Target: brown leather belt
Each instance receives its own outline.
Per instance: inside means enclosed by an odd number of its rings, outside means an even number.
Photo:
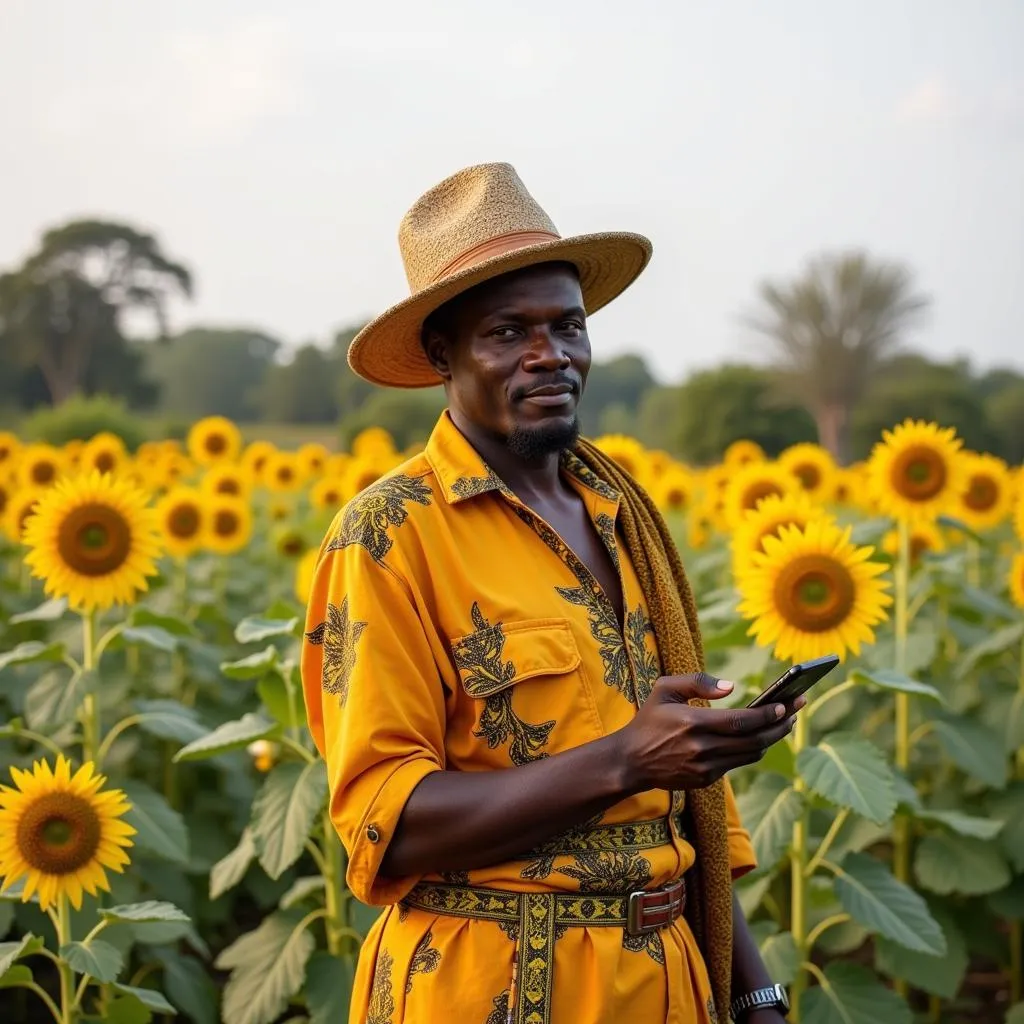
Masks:
[[[686,893],[684,879],[680,878],[675,882],[662,888],[650,891],[635,891],[628,896],[626,930],[630,935],[639,935],[654,931],[667,926],[684,914]]]

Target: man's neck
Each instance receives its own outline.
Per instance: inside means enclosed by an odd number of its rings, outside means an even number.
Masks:
[[[452,421],[484,461],[523,502],[529,505],[532,499],[548,500],[560,494],[566,488],[559,473],[560,453],[556,451],[547,453],[535,460],[527,460],[510,450],[504,440],[467,422],[455,412],[450,411]]]

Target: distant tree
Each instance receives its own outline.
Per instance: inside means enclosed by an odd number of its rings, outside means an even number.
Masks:
[[[594,362],[588,376],[583,400],[580,406],[580,422],[582,432],[588,436],[609,432],[622,432],[614,428],[623,424],[621,410],[625,410],[631,415],[635,416],[645,393],[656,384],[643,357],[635,354],[625,354],[606,361]],[[619,412],[613,413],[606,420],[605,413],[612,406],[618,407]]]
[[[414,443],[425,443],[446,403],[443,388],[435,388],[408,390],[379,388],[358,410],[343,417],[340,426],[340,438],[342,446],[347,449],[358,432],[370,426],[382,426],[391,433],[397,447],[403,449]]]
[[[258,330],[195,327],[169,339],[168,345],[145,345],[146,370],[160,388],[160,409],[173,416],[188,419],[215,414],[223,415],[239,421],[254,421],[260,418],[259,391],[274,361],[281,342]]]
[[[337,359],[312,343],[297,349],[291,362],[270,367],[260,387],[258,401],[262,419],[270,422],[291,423],[333,423],[338,417],[337,380],[339,369]]]
[[[908,417],[936,422],[943,426],[955,427],[967,446],[976,450],[996,450],[1001,446],[999,437],[989,424],[981,391],[967,362],[936,363],[919,354],[905,354],[882,363],[870,389],[852,415],[852,450],[857,457],[866,457],[882,432]]]
[[[808,412],[799,406],[779,402],[775,395],[774,381],[770,372],[752,366],[728,364],[716,369],[698,372],[678,387],[658,389],[648,394],[639,418],[641,433],[648,445],[664,448],[693,463],[704,464],[718,461],[730,443],[743,438],[755,440],[772,456],[793,443],[815,439],[815,425]]]
[[[899,264],[871,260],[865,253],[851,253],[815,257],[800,277],[785,283],[766,282],[760,288],[761,307],[747,321],[775,344],[781,391],[789,400],[803,405],[814,417],[820,442],[842,462],[849,460],[851,414],[867,390],[881,362],[898,349],[904,332],[918,321],[928,304],[927,298],[916,292],[910,271]]]
[[[985,399],[985,409],[986,417],[994,434],[998,438],[999,454],[1013,464],[1024,464],[1024,378],[1018,378],[1017,382],[1012,383]]]
[[[166,302],[172,294],[191,295],[192,281],[188,269],[166,257],[156,239],[125,224],[81,219],[44,233],[40,247],[20,268],[0,276],[0,344],[11,365],[37,366],[45,381],[53,404],[59,404],[75,393],[87,391],[110,372],[103,364],[124,354],[127,347],[124,332],[125,314],[142,312],[150,316],[160,336],[166,335]],[[121,359],[121,370],[138,369],[137,361]]]
[[[348,346],[361,329],[362,324],[348,326],[337,331],[332,342],[332,352],[334,357],[336,392],[339,414],[343,419],[359,410],[360,406],[372,395],[383,390],[356,375],[349,366],[347,360]]]

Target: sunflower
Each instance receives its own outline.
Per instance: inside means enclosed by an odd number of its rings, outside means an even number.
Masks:
[[[389,432],[384,428],[379,426],[371,426],[359,432],[352,441],[351,446],[352,454],[358,457],[371,458],[384,455],[391,455],[396,451],[393,439]]]
[[[177,557],[186,557],[198,549],[204,539],[207,515],[206,505],[202,494],[194,488],[180,486],[172,489],[158,501],[155,509],[162,541],[168,553]]]
[[[268,458],[278,450],[273,443],[265,440],[254,440],[247,445],[240,456],[239,463],[247,472],[252,480],[258,480],[262,478],[264,467]]]
[[[952,428],[939,428],[936,424],[908,419],[890,431],[883,431],[883,441],[877,443],[872,452],[868,467],[870,488],[881,512],[896,518],[910,521],[933,520],[946,511],[964,489],[966,482],[964,460],[960,453],[962,443]]]
[[[5,431],[0,431],[0,475],[13,466],[21,449],[21,443],[17,436],[12,433]]]
[[[216,495],[209,498],[206,504],[206,527],[204,542],[206,547],[221,554],[230,554],[238,551],[247,545],[252,535],[252,512],[248,502],[230,495]]]
[[[222,463],[213,466],[205,472],[200,482],[200,486],[203,492],[210,495],[223,494],[241,498],[248,498],[251,488],[251,479],[246,469],[239,465],[228,463]]]
[[[130,860],[124,848],[134,844],[130,837],[136,830],[121,819],[131,806],[121,790],[102,790],[106,777],[96,774],[93,762],[87,762],[72,775],[69,760],[59,754],[54,771],[46,761],[35,762],[32,771],[10,768],[15,787],[0,786],[0,876],[3,880],[1,891],[24,877],[23,902],[37,892],[43,912],[66,896],[76,910],[81,908],[83,891],[95,896],[98,890],[110,891],[106,869],[121,873]]]
[[[1019,488],[1014,515],[1014,528],[1017,535],[1020,540],[1024,541],[1024,488]]]
[[[326,477],[317,481],[310,491],[310,502],[316,509],[337,511],[344,504],[345,486],[344,481],[337,478]]]
[[[886,570],[883,564],[870,561],[872,547],[856,547],[850,541],[850,531],[818,518],[802,530],[795,526],[780,527],[779,536],[764,539],[764,552],[752,554],[750,564],[738,575],[737,584],[741,596],[740,613],[752,621],[749,632],[761,646],[774,646],[777,659],[800,661],[833,652],[844,658],[848,650],[857,656],[861,644],[874,642],[873,626],[886,619],[885,609],[893,600],[885,591],[889,582],[878,578]]]
[[[989,529],[999,525],[1012,512],[1014,495],[1011,474],[1005,462],[995,456],[970,452],[963,455],[966,480],[955,509],[957,517],[975,529]]]
[[[295,510],[292,503],[284,499],[277,499],[269,503],[268,508],[268,513],[269,517],[272,522],[282,522],[290,517],[294,514]]]
[[[140,591],[148,589],[146,577],[156,574],[155,560],[160,554],[156,514],[147,506],[147,494],[128,482],[94,472],[86,476],[61,480],[43,496],[24,526],[23,541],[30,549],[24,560],[36,576],[43,578],[45,591],[55,597],[66,596],[71,607],[78,611],[103,610],[115,604],[131,603]]]
[[[755,552],[764,553],[764,539],[771,536],[778,537],[782,526],[797,526],[802,529],[816,519],[824,517],[829,518],[821,508],[813,503],[809,495],[801,490],[785,495],[771,495],[761,500],[754,509],[746,511],[732,533],[731,545],[734,573],[750,564],[751,557]]]
[[[371,460],[359,457],[354,459],[349,465],[344,478],[344,490],[345,500],[349,500],[381,477],[385,471],[384,467],[375,460]]]
[[[237,459],[241,448],[241,435],[236,425],[224,416],[210,416],[198,421],[190,428],[187,439],[187,445],[189,452],[196,463],[206,466],[223,461],[233,461]]]
[[[836,466],[830,453],[818,445],[811,443],[800,443],[789,447],[780,454],[777,464],[794,475],[801,488],[816,500],[826,502],[832,500],[835,488]]]
[[[1024,551],[1015,556],[1012,562],[1009,577],[1009,587],[1011,598],[1018,607],[1024,609]]]
[[[302,482],[302,472],[297,460],[295,453],[288,451],[276,451],[265,460],[261,477],[265,485],[272,491],[278,493],[292,492],[298,489]]]
[[[738,525],[746,511],[754,510],[759,502],[771,495],[781,496],[797,491],[798,485],[793,475],[774,463],[763,462],[746,464],[731,472],[723,494],[723,509],[726,522],[733,527]]]
[[[122,439],[111,432],[101,432],[84,444],[77,460],[77,467],[84,471],[96,470],[101,473],[115,474],[122,470],[129,461],[129,455]]]
[[[693,478],[688,472],[677,466],[670,466],[656,478],[656,482],[652,486],[652,496],[660,508],[673,511],[680,511],[685,509],[689,506],[693,499],[695,488]]]
[[[246,748],[248,754],[252,757],[254,766],[258,772],[263,773],[269,772],[279,760],[280,754],[280,745],[269,740],[261,739],[253,742]]]
[[[764,451],[758,443],[748,439],[740,439],[729,444],[724,453],[722,461],[726,465],[733,468],[753,462],[766,461],[766,456]]]
[[[920,562],[922,556],[927,553],[944,551],[947,546],[942,532],[933,522],[921,521],[909,526],[909,551],[911,563],[916,564]],[[894,559],[899,556],[900,540],[899,531],[894,529],[887,532],[882,539],[882,549]]]
[[[59,449],[49,444],[40,443],[24,446],[18,459],[17,476],[20,485],[28,487],[49,487],[55,483],[65,468],[65,457]]]
[[[311,442],[301,445],[296,453],[296,459],[304,478],[316,476],[322,473],[330,455],[329,451],[323,444]]]
[[[595,439],[594,444],[606,455],[617,463],[624,471],[635,479],[639,479],[645,474],[647,467],[646,454],[642,445],[632,437],[620,434],[608,434]]]
[[[329,456],[324,466],[322,476],[329,478],[335,478],[340,479],[344,474],[353,459],[351,454],[343,452],[335,452]]]
[[[288,559],[294,559],[299,557],[309,548],[301,532],[292,526],[285,526],[275,532],[274,542],[276,551],[279,556]]]
[[[855,470],[851,468],[836,467],[832,491],[832,501],[837,504],[850,506],[855,505],[859,502],[863,486],[863,477]]]
[[[16,491],[15,487],[7,480],[2,472],[0,472],[0,519],[4,517],[5,510]]]
[[[690,509],[687,518],[687,545],[694,550],[700,550],[708,544],[716,526],[716,517],[713,509],[705,503]]]
[[[5,532],[9,538],[17,543],[22,543],[24,528],[28,518],[34,514],[37,504],[47,491],[43,488],[23,488],[14,493],[2,508],[2,524]]]
[[[297,564],[294,582],[294,593],[299,602],[304,606],[308,603],[311,592],[319,554],[319,550],[315,547],[307,550]]]

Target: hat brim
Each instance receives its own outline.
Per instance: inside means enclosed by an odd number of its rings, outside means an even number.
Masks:
[[[402,388],[420,388],[440,385],[441,379],[428,360],[421,344],[422,325],[427,316],[448,301],[478,284],[506,273],[545,262],[562,261],[573,263],[579,271],[584,306],[589,316],[620,294],[638,277],[650,260],[652,243],[642,235],[625,232],[606,232],[571,237],[527,246],[491,258],[455,274],[393,306],[365,326],[353,340],[348,351],[348,364],[360,377],[379,385]]]

